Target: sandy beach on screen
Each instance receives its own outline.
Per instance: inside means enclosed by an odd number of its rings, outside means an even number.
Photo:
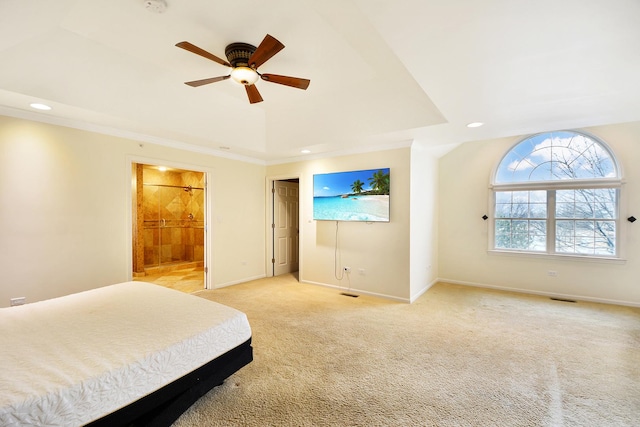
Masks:
[[[360,202],[366,203],[368,206],[364,209],[369,213],[379,217],[388,218],[389,206],[389,195],[351,195],[349,199]]]

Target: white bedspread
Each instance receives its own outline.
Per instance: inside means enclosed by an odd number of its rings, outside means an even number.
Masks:
[[[0,309],[0,368],[0,426],[70,426],[83,425],[127,405],[201,366],[251,338],[251,330],[245,314],[232,308],[194,296],[142,282],[127,282],[63,297],[21,306]]]

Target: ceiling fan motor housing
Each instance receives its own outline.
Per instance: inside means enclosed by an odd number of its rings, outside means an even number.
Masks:
[[[240,67],[248,67],[249,59],[255,51],[256,47],[250,44],[237,42],[230,44],[225,48],[225,54],[229,62],[233,68]]]

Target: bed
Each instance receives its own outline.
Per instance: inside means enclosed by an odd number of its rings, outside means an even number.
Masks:
[[[239,369],[252,361],[251,331],[246,315],[238,310],[198,297],[144,282],[126,282],[36,303],[0,309],[0,335],[2,339],[0,350],[0,426],[127,426],[131,425],[168,426],[199,398]]]

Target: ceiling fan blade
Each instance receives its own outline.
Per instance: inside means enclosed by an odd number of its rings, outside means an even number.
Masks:
[[[221,81],[228,79],[231,75],[225,75],[227,76],[222,76],[204,79],[195,81],[186,82],[184,83],[192,87],[198,87],[204,85]]]
[[[253,85],[245,85],[245,87],[249,100],[251,104],[260,102],[264,101],[260,94],[256,86],[252,84]]]
[[[296,88],[306,90],[310,84],[310,80],[301,78],[286,76],[271,74],[262,74],[261,77],[263,80],[274,83],[285,85]]]
[[[230,63],[192,44],[186,41],[183,41],[176,44],[176,46],[211,60],[227,67],[231,67]]]
[[[283,44],[273,37],[267,34],[263,40],[260,44],[256,49],[249,59],[248,63],[250,67],[257,68],[268,60],[285,47]]]

